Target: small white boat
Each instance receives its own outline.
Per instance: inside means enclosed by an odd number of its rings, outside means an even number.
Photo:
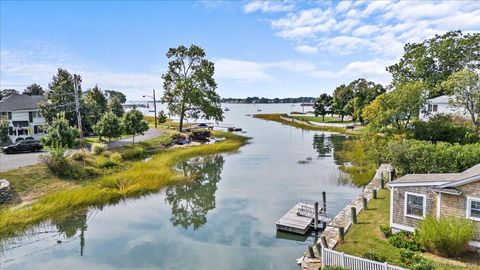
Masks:
[[[261,109],[257,109],[257,112],[261,112],[263,110]]]
[[[223,110],[225,111],[229,111],[231,110],[227,107]]]

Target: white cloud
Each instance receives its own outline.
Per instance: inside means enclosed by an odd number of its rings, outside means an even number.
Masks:
[[[215,77],[225,79],[232,79],[247,82],[251,82],[268,81],[274,78],[266,72],[266,67],[263,65],[252,61],[248,61],[231,59],[219,59],[215,61]]]
[[[264,13],[279,12],[283,12],[292,10],[293,6],[293,4],[287,2],[281,1],[251,1],[244,6],[244,12],[248,13],[252,13],[257,11],[266,12]]]
[[[391,79],[391,75],[386,71],[385,67],[392,64],[394,62],[383,60],[376,59],[369,61],[356,61],[349,64],[338,73],[343,76],[348,76],[352,78],[358,78],[362,77],[368,80],[372,80],[378,83],[387,84]]]
[[[316,44],[317,52],[327,52],[346,55],[358,52],[364,55],[371,55],[378,58],[399,58],[403,52],[402,48],[404,43],[419,42],[435,35],[458,29],[467,32],[480,32],[480,4],[476,1],[342,1],[332,7],[331,3],[315,2],[310,5],[297,5],[295,11],[269,21],[278,36],[290,40],[301,40],[301,44],[310,44],[308,49],[295,43],[295,50],[303,53],[307,51],[315,52],[311,44]]]
[[[295,50],[301,53],[308,54],[313,54],[317,52],[319,48],[306,45],[300,45],[295,47]]]

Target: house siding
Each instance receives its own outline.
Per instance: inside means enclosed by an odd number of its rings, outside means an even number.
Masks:
[[[435,215],[436,211],[436,206],[437,194],[429,190],[427,186],[419,186],[417,187],[395,187],[393,195],[393,208],[392,223],[397,224],[403,225],[411,227],[417,227],[422,219],[419,219],[406,216],[404,212],[405,206],[405,193],[407,192],[420,194],[426,196],[426,206],[425,215]]]
[[[441,208],[440,212],[442,216],[453,216],[461,218],[467,218],[467,197],[474,197],[480,199],[480,182],[476,182],[468,184],[457,187],[458,190],[462,192],[462,194],[458,196],[446,194],[442,194]],[[480,222],[474,221],[476,225],[477,229],[475,240],[480,242]]]

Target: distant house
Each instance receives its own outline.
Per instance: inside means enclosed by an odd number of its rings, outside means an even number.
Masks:
[[[458,107],[450,105],[450,100],[453,100],[454,96],[443,95],[435,98],[429,99],[426,102],[420,113],[420,119],[424,121],[428,121],[431,117],[437,114],[441,114],[454,115],[466,118],[467,116],[465,111],[463,107]]]
[[[44,129],[45,119],[41,114],[38,104],[47,100],[44,96],[34,96],[14,94],[6,97],[0,100],[0,120],[8,121],[9,125],[9,136],[12,142],[30,137],[37,139],[44,135]]]
[[[480,164],[475,166],[460,173],[430,174],[408,174],[393,181],[388,184],[391,189],[390,216],[390,225],[394,231],[404,230],[407,231],[414,231],[422,220],[427,216],[434,216],[438,217],[449,216],[462,217],[474,220],[477,226],[477,234],[474,240],[469,245],[480,248]]]

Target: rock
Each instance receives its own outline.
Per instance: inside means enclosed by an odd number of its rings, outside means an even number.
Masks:
[[[13,191],[11,188],[9,181],[8,181],[5,179],[1,179],[0,182],[0,204],[2,204],[8,202],[12,200],[14,196]]]

